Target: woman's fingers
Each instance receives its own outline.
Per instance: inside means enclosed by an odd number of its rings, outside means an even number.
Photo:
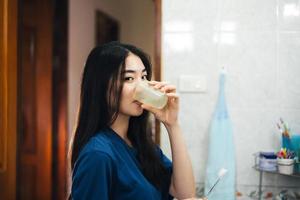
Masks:
[[[168,82],[159,82],[155,84],[154,87],[156,89],[160,89],[165,86],[169,84]]]
[[[166,85],[162,87],[161,90],[162,91],[168,93],[166,92],[171,92],[175,93],[176,91],[176,86],[172,85]]]
[[[168,95],[169,101],[178,103],[179,102],[179,98],[178,94],[174,93],[166,93],[167,97]]]
[[[153,85],[157,83],[159,83],[159,81],[157,81],[151,80],[153,81],[148,81],[149,84]]]
[[[167,82],[165,82],[151,81],[148,83],[156,89],[159,89],[163,92],[176,92],[176,87],[177,86],[171,85]]]
[[[176,93],[167,93],[166,94],[168,97],[172,97],[176,99],[179,99],[179,95]]]
[[[161,88],[163,86],[168,84],[168,82],[164,82],[152,81],[147,82],[152,86],[157,89]]]

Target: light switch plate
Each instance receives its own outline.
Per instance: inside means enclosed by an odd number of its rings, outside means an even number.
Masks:
[[[179,77],[179,91],[185,93],[205,93],[207,89],[207,83],[206,76],[202,75],[182,75],[180,76]]]

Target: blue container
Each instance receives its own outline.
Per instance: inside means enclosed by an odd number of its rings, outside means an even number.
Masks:
[[[293,134],[290,139],[290,142],[292,146],[292,149],[297,152],[300,150],[300,134]]]
[[[260,152],[259,156],[260,154],[260,158],[261,157],[268,159],[277,159],[277,155],[273,152]]]
[[[259,168],[265,171],[276,171],[277,169],[277,155],[273,152],[260,152],[259,157]]]
[[[291,140],[292,147],[295,152],[297,157],[298,157],[298,159],[295,163],[295,171],[296,173],[300,173],[300,134],[296,134],[298,133],[292,135],[290,140]]]
[[[294,168],[294,172],[296,173],[300,173],[300,163],[298,160],[296,163],[295,161]]]
[[[293,144],[292,146],[291,139],[289,137],[283,136],[282,137],[282,148],[286,148],[287,150],[294,151]]]

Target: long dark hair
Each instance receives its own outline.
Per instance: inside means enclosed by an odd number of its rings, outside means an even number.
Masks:
[[[148,55],[138,48],[132,45],[115,42],[111,42],[94,48],[90,53],[87,59],[82,77],[80,103],[77,125],[73,138],[71,150],[71,166],[72,170],[81,150],[88,141],[92,137],[102,129],[111,125],[115,120],[119,112],[120,100],[123,84],[123,76],[122,72],[125,68],[125,60],[130,52],[136,55],[142,60],[147,72],[147,79],[151,80],[151,64]],[[166,174],[166,171],[161,163],[154,143],[151,136],[152,136],[149,125],[149,112],[145,110],[139,117],[130,117],[128,131],[128,137],[132,144],[137,150],[142,172],[147,179],[159,189]]]

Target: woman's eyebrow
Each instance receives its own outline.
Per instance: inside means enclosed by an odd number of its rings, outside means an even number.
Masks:
[[[126,70],[122,73],[135,73],[139,70],[135,70],[130,69]],[[142,72],[146,72],[146,71],[145,67],[142,71]]]

